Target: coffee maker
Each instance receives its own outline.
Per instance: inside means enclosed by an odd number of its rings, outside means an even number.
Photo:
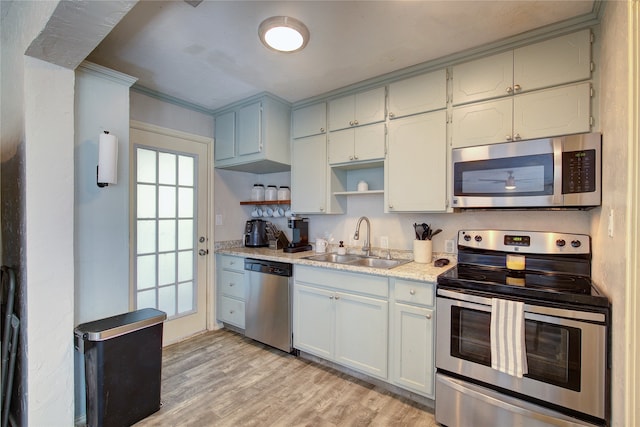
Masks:
[[[308,237],[308,218],[293,216],[288,219],[288,227],[292,229],[292,239],[288,246],[283,249],[284,252],[289,253],[293,253],[312,250],[312,246],[309,244]]]

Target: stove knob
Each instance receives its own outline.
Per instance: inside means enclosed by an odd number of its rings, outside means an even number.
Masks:
[[[478,235],[476,235],[474,239],[477,242],[481,242],[482,240],[482,236]]]
[[[467,242],[471,240],[471,236],[469,235],[464,235],[464,240],[467,241]]]
[[[564,247],[566,243],[565,240],[561,239],[557,239],[559,240],[556,240],[556,245],[559,247]]]
[[[577,248],[581,246],[581,242],[578,240],[574,240],[571,242],[571,246],[575,248]]]

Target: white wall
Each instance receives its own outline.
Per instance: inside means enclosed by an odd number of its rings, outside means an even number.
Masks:
[[[625,399],[623,397],[628,379],[625,367],[626,328],[633,325],[625,325],[625,299],[626,265],[628,261],[625,257],[627,240],[638,236],[627,236],[627,176],[629,170],[628,157],[628,142],[629,119],[627,110],[629,93],[627,84],[629,68],[628,45],[629,28],[627,24],[628,11],[626,2],[607,2],[601,26],[600,95],[601,124],[603,135],[603,199],[601,208],[593,212],[592,222],[590,231],[594,244],[594,255],[592,273],[594,279],[611,299],[613,324],[612,329],[612,426],[624,426]],[[613,211],[614,232],[612,237],[608,237],[608,216]]]

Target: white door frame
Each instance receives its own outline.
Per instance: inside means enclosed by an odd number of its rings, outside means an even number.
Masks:
[[[206,162],[207,180],[209,191],[205,202],[207,206],[206,229],[209,240],[208,245],[209,253],[206,260],[207,265],[206,286],[206,324],[207,330],[216,329],[215,278],[215,246],[213,219],[213,204],[214,184],[213,161],[213,138],[210,138],[158,126],[134,120],[130,120],[130,128],[188,140],[206,144],[207,148]],[[131,311],[134,308],[134,303],[133,286],[134,280],[133,273],[135,269],[130,265],[129,283],[130,293],[129,303]],[[134,238],[133,233],[129,232],[130,261],[134,259]],[[130,210],[135,205],[134,196],[134,192],[130,192]],[[130,212],[130,222],[129,229],[134,230],[134,218]],[[130,170],[130,176],[136,176],[133,170],[134,162],[130,162],[129,166]],[[130,158],[133,159],[133,154],[134,144],[130,144]]]

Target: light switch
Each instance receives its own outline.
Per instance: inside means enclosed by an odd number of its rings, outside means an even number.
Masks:
[[[221,225],[223,225],[223,215],[221,214],[216,214],[215,217],[215,224],[216,226]]]

